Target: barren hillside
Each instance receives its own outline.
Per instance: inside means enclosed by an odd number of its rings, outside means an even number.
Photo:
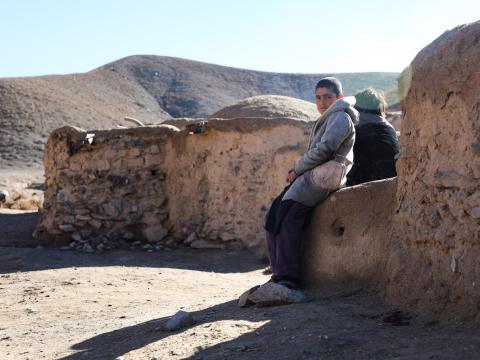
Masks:
[[[313,87],[319,78],[328,74],[280,74],[238,69],[169,57],[149,56],[132,56],[108,64],[84,74],[0,79],[0,169],[31,166],[40,164],[43,148],[49,133],[55,128],[68,124],[85,128],[106,129],[123,123],[124,116],[135,117],[147,123],[157,123],[172,117],[205,117],[222,108],[251,96],[265,94],[285,95],[313,102]],[[350,94],[367,86],[373,86],[394,94],[396,86],[397,73],[357,73],[353,74],[336,74],[344,83],[346,93]]]
[[[319,78],[332,74],[327,73],[311,74],[294,74],[262,72],[215,65],[195,61],[169,57],[149,56],[131,56],[106,65],[102,68],[116,72],[129,79],[133,78],[155,98],[162,108],[174,117],[205,117],[226,106],[248,97],[265,94],[289,96],[309,101],[314,101],[313,89]],[[346,94],[351,93],[369,86],[377,87],[388,92],[396,89],[396,73],[347,73],[343,74],[335,74],[344,84]]]

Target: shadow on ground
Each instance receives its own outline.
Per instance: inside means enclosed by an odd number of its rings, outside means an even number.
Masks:
[[[60,250],[56,248],[30,248],[0,247],[0,273],[5,274],[20,271],[33,271],[74,267],[101,267],[116,266],[162,268],[170,268],[221,273],[237,273],[248,272],[264,268],[266,265],[255,258],[250,252],[243,250],[236,251],[216,250],[202,250],[187,248],[182,248],[171,251],[161,250],[150,253],[139,250],[114,250],[101,253],[87,254],[69,250]]]
[[[266,359],[270,360],[291,359],[377,359],[381,360],[390,359],[477,359],[480,348],[480,336],[474,328],[440,326],[438,323],[417,318],[406,326],[395,326],[382,320],[387,309],[370,296],[364,295],[353,297],[338,295],[318,299],[312,303],[264,308],[238,308],[235,301],[227,302],[193,313],[196,327],[225,320],[242,320],[251,322],[268,321],[264,325],[234,339],[208,347],[204,346],[193,349],[194,355],[182,357],[182,339],[176,341],[165,350],[165,344],[154,344],[148,350],[152,355],[159,351],[163,357],[152,357],[157,359],[170,357],[195,360],[220,359]],[[185,330],[174,332],[164,332],[162,327],[168,318],[164,317],[99,335],[71,347],[79,352],[61,359],[65,360],[96,359],[115,359],[130,352],[174,335],[182,335]],[[201,336],[196,329],[193,336]]]
[[[255,258],[253,254],[245,250],[231,251],[222,250],[181,248],[174,251],[161,250],[150,253],[139,250],[114,250],[101,253],[88,254],[76,252],[72,250],[61,250],[51,247],[46,247],[41,251],[37,248],[31,248],[39,244],[31,237],[39,218],[39,212],[32,213],[0,213],[0,273],[9,273],[19,271],[29,271],[64,268],[68,267],[117,266],[175,268],[202,271],[226,273],[239,272],[247,272],[260,269],[267,266]],[[227,256],[228,262],[224,261]]]
[[[0,213],[0,246],[32,246],[36,245],[36,241],[31,237],[39,220],[39,212],[23,212],[21,213]]]

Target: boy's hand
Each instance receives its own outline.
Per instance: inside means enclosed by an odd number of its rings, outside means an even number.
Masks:
[[[287,183],[291,183],[297,178],[297,174],[295,173],[293,169],[289,171],[287,176],[286,181]]]

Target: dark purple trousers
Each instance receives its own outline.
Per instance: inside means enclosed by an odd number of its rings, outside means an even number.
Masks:
[[[292,200],[292,203],[288,209],[282,220],[278,233],[275,235],[267,231],[267,242],[270,264],[273,273],[275,277],[284,278],[284,277],[298,279],[300,278],[300,252],[302,231],[306,220],[313,208]]]

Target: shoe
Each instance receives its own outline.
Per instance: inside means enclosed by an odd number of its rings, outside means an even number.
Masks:
[[[274,282],[272,283],[277,283],[290,289],[295,290],[302,290],[305,286],[301,283],[300,279],[292,277],[284,276],[280,276],[273,274],[269,280],[267,282],[269,283]]]
[[[301,290],[303,289],[303,285],[298,281],[296,281],[292,279],[287,279],[285,278],[278,281],[276,282],[280,285],[287,287],[288,289],[295,290]]]

